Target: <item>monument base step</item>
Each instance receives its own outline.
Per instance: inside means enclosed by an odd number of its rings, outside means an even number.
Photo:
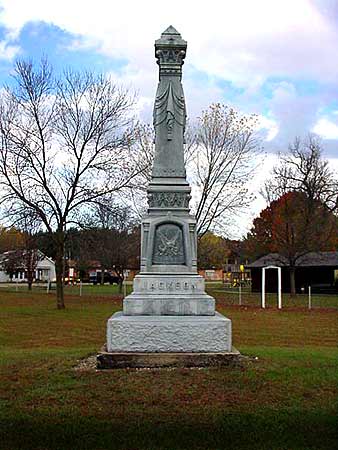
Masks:
[[[121,312],[117,312],[108,320],[107,327],[107,351],[115,353],[134,352],[156,353],[161,352],[196,352],[198,353],[231,352],[232,345],[231,320],[216,312],[214,316],[129,316],[125,315]]]
[[[97,370],[115,369],[136,368],[182,368],[205,367],[241,367],[245,358],[241,355],[239,351],[233,347],[231,352],[207,353],[141,353],[124,352],[122,353],[102,351],[97,355]]]
[[[124,315],[140,315],[155,316],[159,315],[174,316],[178,316],[182,315],[189,316],[194,315],[211,316],[215,316],[215,299],[205,293],[191,294],[180,294],[166,295],[151,294],[145,295],[132,293],[123,300],[123,311]]]

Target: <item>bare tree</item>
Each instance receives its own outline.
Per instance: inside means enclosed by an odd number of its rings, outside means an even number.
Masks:
[[[96,204],[92,211],[93,228],[91,234],[94,239],[95,245],[94,255],[96,255],[95,259],[99,260],[102,268],[101,275],[101,284],[104,280],[104,269],[113,269],[118,277],[119,281],[119,288],[121,293],[124,279],[124,271],[128,268],[128,264],[139,255],[139,241],[140,235],[137,224],[131,212],[130,208],[121,206],[113,203],[112,199],[107,199],[106,203]]]
[[[76,222],[83,207],[105,196],[128,186],[140,169],[132,163],[136,159],[132,157],[133,123],[131,115],[133,100],[127,92],[119,88],[108,79],[88,72],[82,74],[69,71],[57,80],[53,77],[51,68],[46,61],[42,61],[39,67],[35,68],[31,62],[19,61],[15,67],[15,88],[7,87],[1,97],[0,110],[0,180],[2,191],[2,204],[7,207],[7,218],[16,219],[30,211],[39,218],[53,240],[56,251],[57,308],[65,308],[63,290],[65,232],[68,224]]]
[[[247,187],[247,183],[254,170],[254,159],[260,149],[258,140],[254,132],[258,120],[255,115],[246,116],[240,114],[235,110],[220,104],[214,104],[204,111],[198,121],[195,132],[195,153],[192,161],[193,173],[192,183],[195,188],[198,200],[195,205],[195,213],[198,225],[197,233],[200,238],[209,230],[217,231],[224,235],[225,224],[236,214],[243,211],[251,202],[253,198]]]
[[[272,200],[271,195],[278,197],[289,191],[297,191],[304,192],[308,199],[310,208],[312,202],[318,201],[326,207],[329,212],[338,213],[338,180],[330,168],[327,160],[323,156],[323,151],[320,139],[316,136],[310,134],[306,139],[302,140],[297,136],[293,143],[289,147],[289,151],[285,154],[280,155],[280,163],[273,168],[273,178],[269,180],[265,190],[265,195],[268,200]]]
[[[200,238],[209,231],[216,231],[220,234],[225,234],[226,225],[230,222],[233,216],[244,210],[249,205],[253,198],[248,189],[247,183],[255,168],[255,158],[260,151],[260,143],[254,131],[257,124],[257,119],[255,115],[244,116],[232,109],[220,104],[213,104],[202,114],[195,124],[188,123],[185,133],[184,157],[193,194],[192,211],[196,216],[198,224],[197,232]],[[146,189],[151,177],[151,170],[154,153],[154,132],[151,126],[143,126],[138,129],[137,139],[140,155],[144,155],[142,159],[147,162],[147,169],[143,171],[138,184],[139,188],[133,191],[137,206],[145,204],[146,194]]]
[[[21,270],[23,272],[27,281],[28,286],[28,290],[32,290],[32,286],[35,276],[37,265],[39,261],[43,259],[43,254],[35,247],[35,243],[34,236],[25,232],[24,237],[23,247],[19,249],[13,250],[7,252],[2,255],[2,266],[5,271],[10,277],[12,282],[13,275]]]
[[[124,230],[129,229],[132,223],[134,224],[133,210],[129,206],[125,206],[118,203],[115,195],[102,197],[99,202],[93,202],[84,217],[83,226],[82,228],[87,229],[94,228],[109,229]]]
[[[114,271],[117,277],[120,290],[122,293],[122,286],[126,269],[137,267],[139,264],[140,230],[135,221],[130,208],[121,206],[113,203],[113,199],[106,198],[105,201],[95,205],[91,209],[90,214],[87,218],[87,227],[72,234],[73,246],[72,256],[76,259],[78,264],[82,259],[82,265],[87,258],[87,265],[89,266],[90,261],[99,261],[101,269],[101,284],[104,284],[105,278],[104,274],[108,271]]]

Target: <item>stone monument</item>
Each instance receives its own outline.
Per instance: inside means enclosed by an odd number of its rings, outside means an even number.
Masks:
[[[155,43],[155,55],[159,69],[159,82],[156,94],[153,117],[155,132],[155,153],[151,181],[147,190],[149,207],[147,215],[143,218],[141,228],[141,263],[140,272],[134,279],[132,294],[125,298],[123,304],[123,312],[117,312],[107,322],[107,352],[113,355],[124,353],[215,353],[232,351],[231,321],[227,318],[215,311],[215,300],[205,292],[205,280],[197,273],[197,250],[196,219],[189,213],[190,187],[186,179],[183,145],[186,120],[186,109],[182,83],[182,68],[186,54],[187,44],[176,30],[170,25]]]

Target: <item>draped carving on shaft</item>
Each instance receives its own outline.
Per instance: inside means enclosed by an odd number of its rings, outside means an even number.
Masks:
[[[182,127],[182,133],[184,133],[186,118],[186,112],[185,103],[182,86],[179,84],[179,89],[175,88],[174,83],[170,80],[163,90],[163,83],[160,83],[155,101],[153,123],[156,131],[159,126],[165,123],[167,130],[167,139],[172,141],[173,135],[173,128],[175,123],[181,127]]]

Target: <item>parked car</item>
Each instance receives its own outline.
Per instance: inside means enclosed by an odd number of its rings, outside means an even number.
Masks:
[[[119,277],[108,272],[105,272],[104,275],[104,283],[115,284],[119,285]],[[97,273],[92,275],[89,277],[89,282],[95,284],[93,285],[101,284],[101,273]]]
[[[73,278],[73,277],[71,278],[65,277],[64,280],[65,285],[75,285],[81,281],[80,278]]]

